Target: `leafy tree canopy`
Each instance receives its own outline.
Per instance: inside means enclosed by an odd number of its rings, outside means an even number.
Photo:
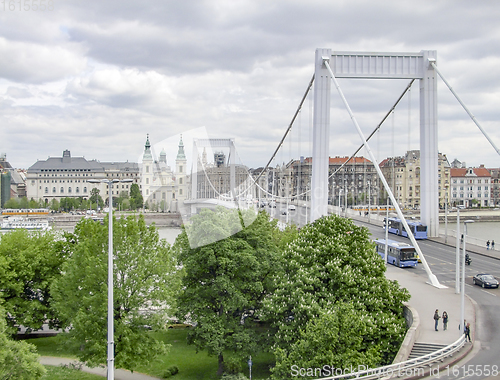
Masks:
[[[244,220],[253,220],[256,216],[246,215],[240,211],[220,208],[215,211],[205,209],[199,215],[191,217],[192,222],[177,239],[176,246],[180,253],[179,259],[184,271],[182,291],[178,299],[179,315],[191,319],[197,326],[189,332],[188,342],[195,345],[198,350],[206,350],[211,355],[217,356],[219,361],[218,376],[224,371],[224,352],[231,352],[234,358],[240,359],[261,350],[263,343],[255,322],[260,318],[263,298],[273,290],[272,275],[278,265],[276,245],[272,235],[276,225],[269,221],[269,217],[265,212],[259,213],[253,223],[245,227]]]
[[[144,200],[139,187],[137,183],[133,183],[130,188],[130,207],[135,210],[143,207]]]
[[[165,313],[173,305],[172,296],[177,290],[178,284],[174,258],[170,247],[166,241],[160,239],[154,226],[147,227],[141,215],[137,221],[131,216],[125,219],[114,220],[113,226],[114,246],[114,289],[115,365],[120,368],[133,369],[135,365],[147,363],[158,355],[166,351],[166,346],[155,339],[145,331],[146,327],[158,328],[164,324]],[[106,363],[107,341],[107,319],[108,227],[108,218],[103,225],[88,219],[83,219],[76,225],[74,234],[66,234],[66,246],[71,255],[63,267],[64,275],[54,283],[53,288],[56,309],[60,312],[64,325],[71,328],[67,338],[68,347],[73,350],[79,359],[93,366]]]
[[[61,267],[65,259],[66,253],[62,250],[53,233],[49,232],[35,232],[22,229],[17,229],[2,236],[0,243],[0,297],[4,299],[4,307],[9,314],[9,322],[11,326],[16,323],[35,330],[41,328],[45,320],[49,320],[49,324],[57,326],[58,322],[55,312],[51,304],[51,296],[50,287],[53,281],[60,275]]]
[[[33,380],[38,380],[45,374],[46,370],[39,362],[35,346],[23,341],[12,341],[9,337],[5,320],[5,310],[0,307],[0,379]]]
[[[277,369],[290,358],[296,358],[296,350],[300,352],[302,341],[308,339],[312,333],[308,328],[319,330],[332,321],[326,317],[319,318],[326,313],[334,314],[343,310],[366,320],[371,327],[363,332],[363,340],[359,343],[339,346],[340,350],[335,354],[356,358],[360,354],[373,358],[371,353],[374,346],[380,355],[378,364],[385,364],[391,360],[397,351],[405,333],[402,302],[409,299],[408,291],[399,287],[398,282],[385,279],[385,265],[376,253],[367,229],[355,226],[350,220],[334,216],[321,218],[301,229],[296,239],[289,243],[283,253],[284,271],[277,276],[278,287],[272,296],[266,300],[267,317],[273,321],[278,330],[276,334],[276,346],[279,351]],[[349,304],[353,307],[346,311],[340,305]],[[315,326],[308,325],[317,319]],[[358,327],[352,326],[349,331],[353,329]]]

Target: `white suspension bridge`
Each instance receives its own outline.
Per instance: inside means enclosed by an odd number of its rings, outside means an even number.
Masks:
[[[393,112],[402,99],[411,89],[413,82],[419,80],[420,103],[420,219],[428,228],[428,235],[433,238],[439,234],[438,156],[437,81],[440,77],[499,155],[500,151],[437,68],[437,51],[423,50],[418,53],[390,53],[334,52],[329,49],[317,49],[315,56],[315,72],[285,133],[265,167],[250,173],[236,164],[236,151],[233,139],[195,139],[193,143],[193,164],[191,176],[191,198],[185,202],[195,214],[200,207],[219,205],[227,207],[239,207],[235,200],[250,199],[252,194],[260,194],[274,198],[278,197],[273,187],[275,183],[274,172],[268,169],[278,153],[284,149],[285,141],[291,134],[292,127],[296,125],[306,100],[313,90],[313,101],[310,105],[312,118],[312,172],[296,182],[301,183],[310,177],[310,183],[295,187],[296,193],[291,195],[289,190],[284,202],[303,197],[310,200],[309,214],[311,222],[328,214],[328,201],[333,198],[330,191],[329,180],[347,164],[353,161],[360,150],[365,149],[381,184],[406,230],[410,230],[397,199],[383,174],[370,145],[369,141]],[[407,79],[410,83],[371,134],[365,137],[338,82],[338,78],[387,79]],[[335,172],[330,173],[330,108],[332,84],[343,104],[360,138],[360,146]],[[229,148],[228,164],[209,168],[201,158],[207,147],[214,149]],[[408,234],[418,253],[432,286],[441,287],[436,277],[431,271],[413,235]]]

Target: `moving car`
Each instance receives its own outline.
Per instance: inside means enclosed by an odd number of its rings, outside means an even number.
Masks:
[[[483,287],[484,288],[498,288],[499,284],[498,280],[496,280],[494,276],[489,274],[478,274],[473,277],[473,282],[475,285],[479,285]]]

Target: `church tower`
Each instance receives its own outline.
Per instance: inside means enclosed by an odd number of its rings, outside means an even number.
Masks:
[[[182,135],[181,135],[178,149],[178,153],[176,159],[176,171],[175,173],[177,185],[176,198],[180,201],[187,199],[187,174],[186,176],[187,170],[187,161],[184,150],[184,145],[182,139]]]
[[[147,134],[147,138],[144,151],[142,160],[141,179],[141,192],[143,196],[145,203],[151,195],[151,187],[153,183],[154,173],[153,158],[151,150],[151,147],[149,139],[149,134]]]

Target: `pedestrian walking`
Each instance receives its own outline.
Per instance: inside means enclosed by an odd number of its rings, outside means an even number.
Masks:
[[[491,249],[494,250],[494,246],[495,244],[494,240],[492,240],[491,245]]]
[[[488,240],[486,243],[487,249],[489,249],[490,245],[490,241]]]
[[[448,316],[447,312],[445,311],[444,310],[442,315],[443,325],[443,329],[446,330],[447,330]]]
[[[440,317],[439,313],[437,308],[434,314],[435,326],[435,331],[438,331],[438,322],[440,318]]]
[[[467,323],[466,327],[465,328],[465,340],[469,342],[471,342],[470,331],[470,323]]]

